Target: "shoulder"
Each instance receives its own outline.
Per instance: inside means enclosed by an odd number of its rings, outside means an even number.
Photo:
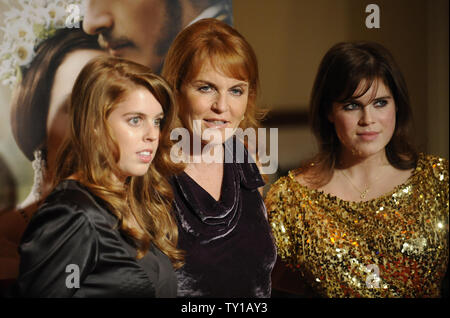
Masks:
[[[39,208],[33,215],[25,231],[21,241],[22,248],[25,248],[29,242],[33,242],[34,246],[42,244],[48,247],[60,243],[64,240],[78,236],[84,236],[79,239],[91,239],[94,231],[93,223],[87,212],[93,205],[92,200],[80,189],[72,188],[67,188],[65,184],[61,184],[56,187]]]
[[[418,158],[418,162],[427,163],[431,164],[431,165],[435,163],[443,163],[448,165],[448,159],[432,154],[423,153],[419,153]]]
[[[70,215],[76,217],[85,218],[87,222],[94,224],[103,223],[105,222],[113,224],[115,220],[114,216],[108,212],[102,200],[101,200],[89,192],[84,186],[77,182],[72,180],[67,180],[60,183],[45,200],[43,204],[36,213],[36,215],[46,214],[57,209],[63,210],[66,217]]]
[[[289,173],[288,175],[284,176],[281,177],[277,180],[271,185],[266,197],[266,199],[284,193],[289,189],[291,185],[293,180]]]
[[[267,194],[265,201],[266,205],[270,206],[277,205],[282,205],[291,204],[298,200],[298,195],[308,190],[306,187],[297,181],[296,174],[297,170],[289,171],[287,175],[280,178],[275,182],[271,186]]]
[[[85,213],[83,213],[85,209],[79,207],[80,198],[84,197],[84,193],[76,189],[68,189],[59,185],[53,190],[33,215],[27,228],[26,233],[31,230],[43,229],[49,226],[51,226],[56,222],[68,223],[66,224],[71,227],[75,224],[74,220],[78,219],[82,222],[86,222],[88,221]]]
[[[38,297],[52,296],[67,297],[74,292],[65,288],[66,268],[67,264],[75,264],[80,267],[80,277],[84,277],[96,267],[99,245],[99,235],[96,227],[85,212],[87,208],[75,200],[86,200],[83,191],[63,185],[64,184],[53,191],[33,216],[22,237],[19,248],[20,258],[20,272],[17,285],[20,295]]]
[[[425,178],[435,180],[437,183],[448,186],[449,178],[449,164],[448,159],[443,158],[435,155],[420,153],[419,157],[416,170]]]
[[[56,187],[39,208],[33,215],[22,237],[20,244],[21,254],[25,257],[30,256],[29,264],[39,263],[40,259],[45,257],[63,246],[71,246],[81,244],[90,245],[97,245],[99,229],[104,228],[110,228],[112,223],[108,218],[107,213],[98,213],[102,209],[95,201],[94,197],[88,193],[88,191],[75,182],[66,182],[64,181]],[[70,253],[74,251],[67,248],[66,252]]]

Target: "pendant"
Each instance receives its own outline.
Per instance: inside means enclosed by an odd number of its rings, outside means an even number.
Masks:
[[[365,198],[369,190],[368,188],[364,190],[360,195],[361,200],[362,199],[366,199]]]

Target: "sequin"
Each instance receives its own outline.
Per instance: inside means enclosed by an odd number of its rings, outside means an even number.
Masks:
[[[449,231],[449,195],[448,160],[430,155],[420,154],[418,164],[412,175],[406,182],[387,194],[376,199],[363,202],[349,202],[328,194],[302,186],[295,180],[293,171],[273,184],[266,198],[267,209],[278,248],[278,254],[300,274],[316,292],[325,297],[440,297],[441,282],[447,268],[449,253],[448,235]]]

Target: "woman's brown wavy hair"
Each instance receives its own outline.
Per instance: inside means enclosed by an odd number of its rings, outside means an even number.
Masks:
[[[173,194],[167,177],[180,171],[180,166],[174,164],[170,159],[170,149],[172,145],[169,137],[170,131],[177,123],[177,108],[169,85],[160,77],[154,74],[146,67],[133,62],[118,58],[104,56],[92,59],[80,73],[75,83],[72,94],[69,113],[71,120],[70,136],[57,155],[56,172],[52,179],[54,185],[75,174],[76,179],[107,204],[112,213],[117,217],[120,231],[135,242],[138,253],[136,258],[142,258],[152,243],[170,258],[175,268],[182,266],[183,253],[176,248],[178,236],[177,226],[171,213]],[[119,171],[118,164],[120,150],[107,123],[108,117],[118,104],[131,92],[142,87],[149,90],[162,106],[164,113],[164,118],[161,128],[159,147],[147,173],[143,176],[128,178],[125,186],[114,183],[111,176]]]
[[[201,70],[204,64],[208,61],[220,72],[232,78],[249,82],[249,97],[244,120],[240,122],[239,129],[253,128],[257,130],[266,112],[256,107],[257,94],[259,87],[259,76],[257,58],[252,47],[239,32],[227,24],[217,19],[210,18],[200,20],[187,27],[178,34],[171,46],[165,58],[162,75],[172,87],[177,100],[180,106],[180,118],[186,128],[193,126],[186,119],[183,100],[181,93],[181,86],[194,78]]]
[[[329,121],[328,116],[331,111],[334,102],[342,102],[352,98],[357,98],[365,94],[378,79],[382,80],[392,93],[396,106],[396,126],[392,137],[386,147],[386,155],[390,164],[399,169],[410,169],[416,166],[418,156],[415,147],[411,144],[409,135],[412,122],[412,112],[406,83],[400,69],[389,51],[380,44],[373,42],[341,42],[330,48],[321,61],[312,90],[310,104],[310,122],[312,130],[319,144],[319,153],[312,159],[303,164],[301,171],[310,170],[308,181],[317,186],[325,185],[330,179],[336,165],[341,145],[333,124]],[[353,96],[358,87],[363,81],[364,87],[358,90],[358,96]]]

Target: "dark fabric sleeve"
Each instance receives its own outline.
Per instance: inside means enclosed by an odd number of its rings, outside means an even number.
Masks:
[[[97,256],[97,232],[86,216],[75,205],[53,204],[41,207],[33,217],[22,238],[19,249],[21,259],[19,273],[15,291],[19,297],[71,297],[77,290],[73,285],[76,281],[76,268],[79,268],[79,279],[80,285],[83,280],[95,267]]]

